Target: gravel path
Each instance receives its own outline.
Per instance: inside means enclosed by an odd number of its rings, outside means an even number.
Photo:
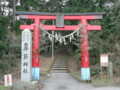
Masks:
[[[52,73],[50,78],[44,82],[43,82],[45,85],[43,89],[41,90],[120,90],[120,87],[101,87],[97,88],[92,86],[91,85],[86,83],[82,83],[76,80],[72,77],[68,74],[70,73]]]

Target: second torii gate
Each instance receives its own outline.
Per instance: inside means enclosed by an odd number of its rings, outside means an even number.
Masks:
[[[104,12],[103,14],[103,12],[97,13],[49,13],[33,12],[29,12],[17,11],[16,14],[18,14],[21,19],[29,19],[34,20],[34,23],[30,25],[22,25],[21,24],[20,29],[23,30],[27,28],[31,30],[33,30],[34,33],[33,34],[34,38],[33,36],[33,47],[32,54],[33,52],[32,61],[32,80],[39,80],[40,78],[40,55],[38,51],[40,50],[40,31],[38,26],[37,28],[37,24],[39,26],[41,24],[41,20],[56,20],[56,25],[43,25],[41,26],[45,29],[43,30],[56,30],[54,31],[62,30],[64,31],[75,30],[80,26],[78,25],[64,25],[64,20],[79,20],[81,25],[87,24],[86,27],[85,25],[84,30],[81,30],[81,35],[83,35],[83,37],[81,37],[81,45],[82,53],[81,51],[82,59],[82,63],[81,67],[82,65],[81,72],[81,79],[84,80],[90,80],[90,67],[89,58],[88,41],[88,31],[95,30],[101,30],[101,26],[99,25],[92,25],[88,24],[87,25],[88,20],[102,19],[103,17]]]

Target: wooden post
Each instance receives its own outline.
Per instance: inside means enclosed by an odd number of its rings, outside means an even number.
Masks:
[[[54,60],[54,37],[52,37],[52,60]],[[54,31],[52,31],[52,35],[54,35]],[[53,26],[54,24],[54,19],[53,21]]]
[[[108,66],[107,68],[107,75],[108,81],[110,79],[109,68]]]
[[[100,61],[101,73],[101,80],[103,77],[103,69],[101,68],[106,67],[107,69],[107,76],[109,80],[109,78],[108,65],[108,54],[101,54],[100,57]]]
[[[102,65],[101,68],[101,78],[100,76],[101,80],[103,78],[103,74]]]
[[[109,62],[109,68],[108,66],[109,71],[108,69],[109,73],[110,80],[114,79],[113,78],[113,67],[112,62]]]

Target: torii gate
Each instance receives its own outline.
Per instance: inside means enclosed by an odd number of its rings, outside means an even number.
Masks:
[[[34,34],[33,43],[33,47],[32,54],[33,52],[32,61],[32,79],[35,80],[39,80],[40,78],[40,54],[36,51],[40,50],[40,32],[39,27],[38,27],[34,25],[39,25],[41,24],[41,20],[56,20],[56,25],[43,25],[44,30],[56,30],[54,31],[62,30],[64,31],[75,30],[77,29],[79,25],[64,25],[64,20],[79,20],[81,25],[87,24],[86,27],[85,25],[84,30],[81,30],[81,35],[85,35],[82,37],[81,38],[81,45],[82,53],[81,51],[82,59],[82,63],[81,67],[82,65],[81,72],[81,79],[84,80],[90,80],[90,67],[89,58],[88,41],[88,31],[97,30],[101,30],[101,26],[99,25],[92,25],[88,24],[87,25],[88,20],[102,19],[104,14],[104,12],[96,13],[50,13],[34,12],[29,12],[17,11],[16,14],[18,14],[21,19],[29,19],[34,20],[34,24],[28,25],[22,25],[21,24],[20,29],[23,30],[27,28],[34,31],[33,36]]]

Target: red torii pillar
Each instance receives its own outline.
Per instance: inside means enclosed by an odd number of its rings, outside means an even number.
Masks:
[[[82,34],[81,41],[81,53],[82,59],[81,59],[82,61],[82,65],[80,66],[82,66],[81,71],[81,79],[84,80],[90,80],[90,68],[89,57],[89,53],[88,46],[89,48],[88,41],[88,32],[86,27],[84,27],[82,31],[81,29],[81,36]],[[83,24],[87,23],[87,20],[86,19],[83,19],[81,20],[81,24],[85,25]]]
[[[60,15],[64,15],[64,20],[80,20],[82,25],[83,25],[87,24],[86,26],[85,26],[83,30],[81,30],[81,36],[82,34],[81,41],[81,45],[82,53],[81,51],[82,58],[82,62],[81,75],[81,79],[84,80],[90,80],[90,67],[89,58],[88,41],[88,30],[101,30],[101,26],[99,25],[92,25],[88,24],[87,23],[88,20],[101,19],[102,19],[104,13],[67,13],[61,14],[60,12]],[[56,13],[47,13],[31,12],[23,12],[17,11],[16,13],[18,14],[21,19],[29,19],[34,20],[34,26],[33,24],[29,25],[22,25],[21,24],[20,29],[23,30],[27,28],[31,30],[34,30],[33,47],[33,51],[32,66],[32,79],[35,80],[39,80],[40,78],[40,53],[39,55],[40,47],[40,32],[39,27],[35,26],[35,25],[39,25],[40,25],[40,21],[43,20],[56,20],[56,15],[59,15]],[[46,30],[64,30],[62,31],[66,30],[67,31],[71,30],[75,30],[77,29],[79,25],[66,25],[63,27],[58,27],[55,25],[43,25],[42,27]]]
[[[32,80],[38,80],[41,78],[39,77],[40,71],[40,53],[39,55],[40,49],[40,31],[38,27],[36,26],[34,26],[34,30],[33,37],[34,35],[33,41],[34,43],[33,44],[32,57]],[[34,19],[34,24],[39,25],[40,25],[40,20],[37,18]]]

